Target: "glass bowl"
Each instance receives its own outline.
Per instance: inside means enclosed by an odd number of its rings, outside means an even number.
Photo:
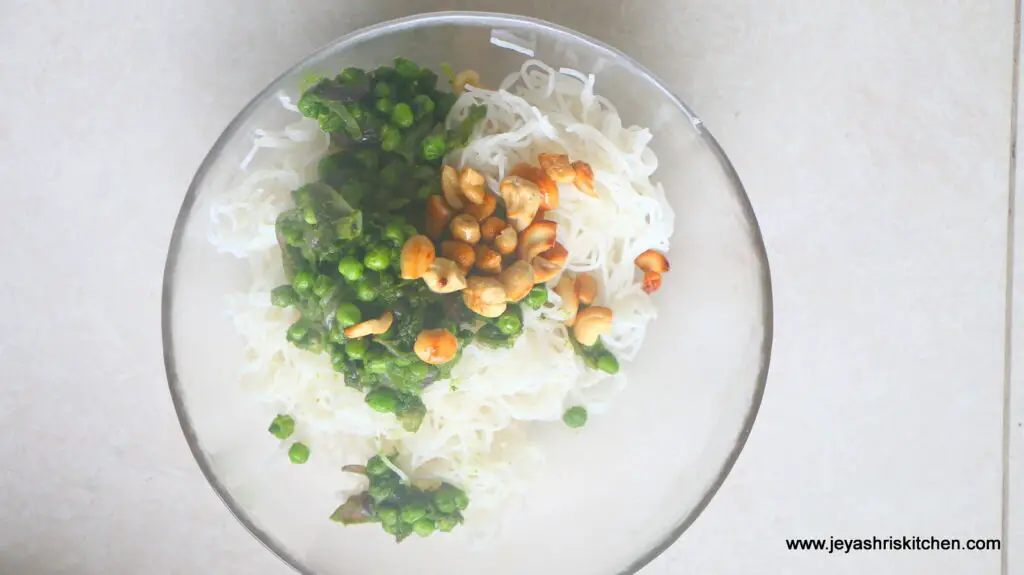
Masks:
[[[164,277],[162,318],[165,364],[173,401],[186,439],[204,475],[236,518],[271,550],[299,572],[323,574],[391,573],[500,574],[547,573],[634,573],[673,543],[706,507],[735,462],[752,427],[765,386],[771,345],[772,311],[769,269],[760,231],[743,186],[724,153],[696,115],[647,70],[617,50],[563,27],[517,16],[452,12],[421,15],[380,24],[342,37],[303,60],[258,94],[225,129],[200,167],[185,198],[173,232]],[[441,63],[482,71],[484,82],[495,86],[507,73],[517,70],[530,53],[557,68],[563,66],[597,74],[597,91],[615,103],[625,123],[650,127],[660,166],[654,178],[663,184],[677,219],[669,255],[673,268],[655,298],[659,313],[635,362],[623,368],[630,381],[611,408],[577,433],[557,424],[538,425],[531,433],[545,450],[546,461],[526,498],[510,507],[494,537],[476,544],[454,535],[410,539],[399,545],[375,527],[343,527],[326,519],[340,501],[337,479],[341,471],[311,459],[307,465],[289,465],[279,443],[264,431],[272,414],[246,394],[236,380],[245,360],[242,343],[225,311],[225,295],[245,289],[249,271],[243,262],[217,252],[209,242],[209,204],[236,175],[257,128],[281,127],[290,120],[276,96],[282,92],[295,96],[304,79],[315,73],[334,73],[346,66],[375,67],[403,55],[438,70]]]

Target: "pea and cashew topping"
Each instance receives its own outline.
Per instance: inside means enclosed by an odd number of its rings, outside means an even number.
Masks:
[[[518,259],[530,261],[545,251],[550,249],[556,244],[557,225],[555,222],[544,220],[534,222],[524,229],[520,235],[518,243]]]
[[[581,344],[585,346],[591,346],[595,344],[600,336],[611,332],[613,313],[608,307],[592,306],[583,309],[578,312],[575,323],[572,327],[574,337]]]
[[[422,277],[429,289],[434,292],[443,294],[452,293],[464,289],[467,284],[465,275],[454,261],[444,258],[436,258],[434,262]]]
[[[496,278],[490,277],[475,276],[468,279],[467,288],[462,292],[464,301],[469,309],[482,316],[492,318],[500,316],[507,308],[507,293],[504,287]]]
[[[450,226],[450,230],[454,239],[471,244],[475,244],[480,241],[481,231],[477,219],[470,215],[466,214],[460,214],[452,219]]]
[[[508,227],[507,223],[503,220],[497,217],[492,216],[483,221],[480,225],[481,235],[481,239],[486,242],[492,242],[498,235],[498,234]]]
[[[455,262],[463,273],[469,273],[475,263],[476,255],[473,246],[461,241],[455,240],[446,240],[441,243],[441,255],[446,258]]]
[[[576,161],[571,164],[575,174],[574,184],[578,190],[587,195],[593,197],[598,197],[594,187],[594,175],[590,165],[582,161]]]
[[[654,250],[646,250],[634,260],[636,266],[644,271],[643,286],[643,290],[649,294],[655,292],[660,288],[662,280],[661,274],[670,271],[670,264],[664,255]]]
[[[443,195],[445,200],[450,207],[456,210],[461,210],[464,206],[461,196],[461,191],[459,181],[459,174],[453,166],[449,165],[445,165],[442,169],[441,180]]]
[[[428,236],[434,239],[439,239],[455,213],[442,197],[438,195],[433,195],[428,198],[426,206],[426,227]]]
[[[536,184],[541,194],[540,209],[546,211],[554,210],[558,208],[559,202],[559,190],[556,182],[549,177],[543,169],[526,163],[519,163],[510,170],[509,175],[522,177]]]
[[[567,155],[563,154],[539,154],[538,159],[541,169],[554,181],[560,183],[572,183],[575,178],[575,171],[572,166]]]
[[[458,342],[455,336],[448,329],[433,329],[423,331],[419,333],[414,344],[414,352],[423,362],[433,365],[440,365],[452,360],[456,355],[458,348]]]
[[[505,203],[508,220],[516,231],[522,231],[533,221],[540,207],[541,199],[540,191],[537,185],[527,179],[517,176],[508,176],[501,182],[500,191]]]
[[[587,274],[581,274],[576,277],[574,286],[577,297],[581,304],[590,305],[596,299],[597,293],[597,282],[593,277]]]
[[[563,275],[553,290],[562,299],[561,308],[567,312],[567,318],[565,321],[566,326],[572,326],[575,322],[579,306],[579,302],[576,295],[574,283],[572,279],[566,275]]]
[[[484,200],[487,193],[485,189],[485,177],[479,172],[471,167],[467,167],[463,169],[458,181],[459,187],[462,194],[471,204],[481,204]]]
[[[400,256],[400,274],[403,279],[420,279],[434,262],[436,254],[434,244],[427,236],[417,235],[408,239],[403,246]]]
[[[503,255],[509,255],[515,252],[518,242],[518,236],[515,230],[511,227],[507,227],[497,235],[493,241],[493,245],[496,250]]]
[[[534,258],[531,262],[533,269],[536,283],[545,283],[558,275],[565,266],[568,256],[568,252],[560,243],[556,242],[553,247]]]
[[[493,194],[489,193],[485,193],[482,202],[477,204],[471,202],[463,208],[463,212],[472,216],[479,221],[484,221],[495,212],[497,205],[497,197]]]
[[[503,271],[498,277],[498,279],[504,287],[506,291],[507,299],[513,302],[518,302],[528,295],[535,284],[533,269],[531,265],[524,261],[517,261]]]
[[[491,274],[499,274],[502,270],[502,255],[491,248],[483,244],[476,244],[475,249],[476,262],[475,265],[478,270],[484,273]]]
[[[383,313],[380,317],[373,319],[367,320],[349,327],[344,330],[344,334],[346,338],[354,339],[372,335],[379,335],[388,331],[393,323],[394,317],[391,311]]]
[[[466,85],[476,87],[481,86],[481,81],[479,73],[470,69],[459,72],[452,81],[452,91],[456,94],[462,94],[465,90]]]

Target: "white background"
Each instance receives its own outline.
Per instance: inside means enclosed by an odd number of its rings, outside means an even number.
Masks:
[[[732,475],[695,526],[643,574],[1024,574],[1024,219],[1017,215],[1017,250],[1011,250],[1012,158],[1016,5],[1010,0],[646,0],[404,1],[0,0],[0,242],[5,266],[0,278],[4,323],[0,343],[0,574],[288,574],[288,569],[245,532],[209,489],[185,446],[166,389],[159,334],[160,286],[166,246],[179,203],[197,165],[224,126],[255,92],[312,49],[358,27],[418,11],[459,8],[518,12],[567,25],[615,45],[654,70],[704,118],[741,173],[764,231],[775,284],[776,349],[761,415]],[[1004,552],[866,552],[841,555],[786,551],[784,538],[844,536],[1006,537]],[[1008,278],[1016,275],[1016,310],[1008,304]]]

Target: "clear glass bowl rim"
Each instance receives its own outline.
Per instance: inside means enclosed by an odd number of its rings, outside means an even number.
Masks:
[[[386,21],[345,34],[314,51],[281,74],[250,100],[225,128],[203,160],[191,182],[175,222],[166,259],[162,288],[161,316],[164,363],[172,402],[190,450],[205,478],[232,515],[263,545],[298,573],[313,575],[298,559],[280,546],[265,531],[254,524],[216,476],[199,443],[181,395],[181,383],[177,375],[172,334],[173,284],[184,231],[203,180],[224,149],[261,102],[272,96],[279,82],[325,54],[339,51],[346,46],[392,32],[431,23],[467,23],[492,26],[519,25],[568,36],[611,58],[625,61],[655,86],[688,117],[695,130],[715,156],[732,185],[754,241],[757,260],[761,271],[761,298],[764,333],[760,350],[761,358],[755,390],[736,443],[704,496],[679,525],[633,562],[621,575],[635,574],[671,546],[692,525],[718,491],[743,450],[757,416],[766,386],[773,339],[773,300],[769,263],[760,228],[745,189],[735,169],[716,139],[704,126],[702,120],[651,71],[622,52],[598,40],[571,29],[539,19],[510,14],[467,11],[444,11],[419,14]]]

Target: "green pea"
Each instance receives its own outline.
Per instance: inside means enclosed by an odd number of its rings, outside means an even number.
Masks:
[[[449,485],[443,485],[434,495],[434,505],[441,513],[453,513],[457,510],[457,506],[455,502],[455,495],[453,489],[448,489]]]
[[[309,271],[301,271],[295,275],[292,285],[298,294],[308,293],[312,288],[315,278],[313,273]]]
[[[375,356],[366,359],[366,368],[369,372],[379,374],[385,374],[388,370],[388,361],[385,357]]]
[[[548,289],[543,285],[538,285],[531,289],[525,299],[525,304],[534,309],[538,309],[548,302]]]
[[[359,323],[362,319],[361,313],[358,307],[351,303],[344,303],[339,305],[335,312],[335,317],[339,325],[343,327],[349,327]]]
[[[469,504],[469,499],[466,493],[456,488],[454,499],[457,507],[460,511],[468,509]]]
[[[313,293],[318,297],[322,297],[329,293],[333,286],[333,282],[331,278],[325,275],[319,275],[314,281],[312,288]]]
[[[286,336],[287,340],[293,343],[302,342],[309,332],[307,324],[301,320],[298,320],[288,328]]]
[[[400,517],[403,523],[414,524],[418,521],[426,516],[428,511],[427,506],[422,503],[411,503],[401,508]]]
[[[364,267],[362,263],[355,258],[350,256],[346,256],[339,261],[338,270],[347,282],[356,282],[362,279],[364,274]]]
[[[377,507],[377,513],[378,517],[383,525],[393,525],[399,522],[399,514],[398,509],[391,507]]]
[[[289,449],[288,454],[289,458],[293,464],[303,464],[308,461],[310,454],[309,448],[300,442],[295,442]]]
[[[344,373],[346,366],[346,357],[343,351],[339,351],[331,354],[331,361],[332,367],[335,371],[340,373]]]
[[[413,532],[422,537],[426,537],[432,534],[436,528],[435,521],[425,518],[417,521],[413,524]]]
[[[577,405],[565,411],[563,415],[563,422],[571,428],[578,428],[582,427],[587,423],[588,415],[586,409]]]
[[[395,106],[391,100],[387,98],[378,98],[375,103],[375,109],[381,113],[390,116]]]
[[[384,461],[382,456],[376,455],[368,460],[366,467],[367,473],[371,476],[381,476],[390,473],[390,468]]]
[[[423,155],[426,160],[437,160],[444,156],[446,149],[445,139],[443,135],[433,135],[423,139],[422,146]]]
[[[430,116],[435,111],[435,103],[429,96],[422,94],[413,98],[413,108],[417,119]]]
[[[384,388],[378,388],[368,393],[365,398],[366,403],[374,410],[381,413],[393,413],[397,405],[397,398],[395,393],[391,390]]]
[[[271,291],[271,302],[273,306],[285,308],[296,304],[299,300],[299,296],[293,286],[289,285],[283,285],[275,288]]]
[[[385,228],[382,236],[398,245],[402,245],[405,239],[403,233],[402,225],[397,222],[390,222]]]
[[[390,124],[386,124],[382,129],[380,134],[381,140],[380,146],[383,151],[393,151],[397,148],[401,141],[401,136],[397,128],[394,127]]]
[[[394,68],[399,75],[409,79],[416,79],[421,73],[420,67],[414,62],[408,59],[400,57],[396,57],[394,60]]]
[[[374,88],[374,93],[379,97],[386,97],[390,96],[392,92],[391,87],[388,83],[384,82],[377,82]]]
[[[410,106],[404,102],[395,105],[393,110],[391,113],[391,121],[401,128],[408,128],[413,124],[414,120],[413,112]]]
[[[310,225],[316,225],[318,222],[318,218],[317,214],[315,210],[312,206],[307,206],[303,208],[303,217],[306,223]]]
[[[361,280],[356,287],[356,296],[360,301],[371,302],[375,300],[378,296],[378,290],[366,280]]]
[[[298,101],[297,106],[302,115],[309,118],[317,118],[322,110],[322,106],[319,101],[319,97],[307,91]]]
[[[522,323],[518,316],[514,312],[508,311],[499,317],[497,321],[497,325],[501,332],[508,335],[518,334],[522,328]]]
[[[364,359],[368,346],[368,342],[364,339],[348,339],[345,343],[345,353],[350,359],[357,360]]]
[[[429,366],[421,362],[416,362],[409,366],[407,371],[409,380],[421,384],[425,380],[429,372]]]
[[[611,353],[605,353],[600,356],[597,361],[597,368],[609,374],[614,374],[618,373],[620,367],[616,358]]]
[[[349,215],[339,218],[335,223],[335,232],[338,238],[345,240],[356,238],[362,234],[363,226],[362,212],[357,210]]]
[[[369,493],[372,499],[376,502],[381,502],[391,497],[394,493],[393,487],[388,483],[375,483],[370,486]]]
[[[386,269],[390,264],[390,252],[389,248],[382,246],[375,246],[369,250],[363,260],[363,264],[369,269],[378,271]]]
[[[328,133],[339,132],[344,129],[345,122],[340,116],[326,112],[322,112],[318,118],[318,123],[321,131]]]
[[[439,531],[444,532],[451,532],[457,524],[457,519],[449,517],[442,517],[437,520],[436,524]]]
[[[269,433],[282,440],[288,438],[294,432],[295,424],[294,419],[290,416],[281,414],[275,417],[268,429]]]

